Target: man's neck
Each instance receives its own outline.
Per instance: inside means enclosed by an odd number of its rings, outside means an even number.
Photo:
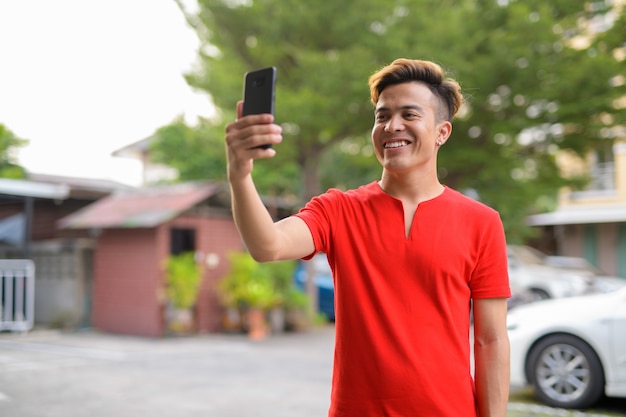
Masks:
[[[440,183],[436,175],[397,175],[384,170],[379,185],[384,192],[398,199],[408,203],[417,204],[434,198],[440,195],[444,189],[443,185]]]

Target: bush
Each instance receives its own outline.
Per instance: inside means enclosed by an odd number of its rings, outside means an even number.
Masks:
[[[280,306],[293,307],[305,305],[307,301],[302,299],[301,294],[295,289],[292,279],[295,263],[290,261],[269,263],[258,263],[246,252],[232,252],[228,255],[231,267],[229,274],[218,284],[218,291],[224,304],[228,307],[239,308],[260,308],[265,310]]]
[[[184,252],[184,253],[169,256],[166,261],[166,295],[172,306],[178,309],[187,309],[193,307],[196,302],[200,288],[202,272],[200,265],[196,263],[194,252]]]

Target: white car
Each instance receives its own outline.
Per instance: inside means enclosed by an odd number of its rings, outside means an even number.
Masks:
[[[545,254],[531,247],[518,245],[507,245],[508,267],[510,282],[513,293],[524,293],[529,294],[530,301],[569,297],[594,292],[592,277],[587,273],[583,273],[574,269],[556,267],[547,263]]]
[[[597,402],[602,396],[626,398],[626,285],[614,291],[561,299],[541,301],[519,306],[508,313],[508,328],[511,345],[511,387],[533,386],[535,394],[540,401],[550,406],[565,408],[585,408]]]
[[[546,256],[545,259],[547,264],[557,268],[572,270],[591,279],[593,290],[592,292],[608,292],[613,290],[620,286],[626,284],[626,280],[622,278],[608,275],[604,272],[590,263],[584,258],[578,257],[556,256]]]

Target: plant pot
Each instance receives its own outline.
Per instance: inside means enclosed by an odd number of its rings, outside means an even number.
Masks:
[[[285,310],[281,307],[276,307],[271,309],[268,313],[270,326],[272,333],[281,333],[285,331],[286,325],[286,315]]]
[[[241,309],[233,307],[229,307],[224,310],[222,322],[222,329],[227,332],[243,332],[244,328],[245,321],[244,316]]]
[[[170,312],[170,316],[168,322],[168,327],[171,332],[184,334],[188,333],[192,333],[194,329],[194,321],[193,310],[191,309],[172,308]]]
[[[291,331],[298,331],[303,330],[309,327],[310,321],[308,317],[306,312],[301,308],[291,308],[287,309],[286,316],[286,330]]]
[[[265,311],[261,309],[255,308],[249,308],[246,314],[247,315],[248,333],[248,337],[253,340],[261,340],[266,338],[268,330],[265,317]]]

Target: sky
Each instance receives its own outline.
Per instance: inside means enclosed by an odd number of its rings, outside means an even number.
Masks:
[[[17,162],[33,173],[104,179],[140,186],[141,174],[139,162],[130,158],[112,157],[112,152],[147,137],[182,114],[192,124],[198,117],[211,115],[210,101],[205,93],[196,92],[186,84],[183,75],[197,63],[198,39],[173,0],[0,0],[0,122],[17,136],[29,140],[29,144],[18,151]]]

